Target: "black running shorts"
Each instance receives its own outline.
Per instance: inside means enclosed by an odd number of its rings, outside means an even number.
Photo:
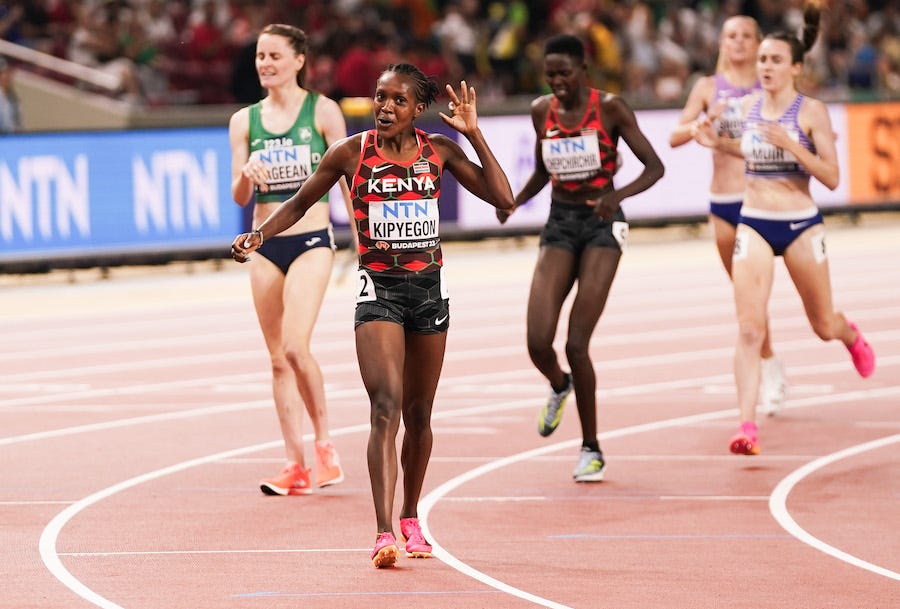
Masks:
[[[444,269],[422,274],[398,274],[380,273],[359,269],[355,317],[355,327],[367,322],[376,321],[389,321],[402,325],[406,331],[424,334],[429,334],[445,332],[449,327],[449,297],[444,279]]]
[[[594,208],[590,206],[560,203],[552,201],[548,219],[540,235],[540,245],[561,248],[577,254],[588,248],[595,247],[607,247],[622,250],[627,239],[628,226],[621,208],[617,210],[614,218],[610,221],[605,221],[594,214]]]

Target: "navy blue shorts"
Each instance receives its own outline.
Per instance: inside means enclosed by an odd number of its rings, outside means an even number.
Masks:
[[[332,228],[330,224],[328,227],[317,231],[293,235],[277,236],[265,239],[263,245],[258,248],[257,252],[272,262],[286,275],[291,264],[305,252],[318,247],[329,247],[334,250],[335,246]]]
[[[797,212],[789,217],[782,213],[774,213],[761,210],[744,208],[741,214],[740,223],[745,225],[757,232],[770,246],[776,256],[782,256],[785,250],[804,232],[808,229],[823,222],[823,218],[820,212],[814,208]],[[736,251],[738,246],[736,241]]]
[[[742,200],[730,201],[721,200],[723,201],[710,201],[710,215],[720,218],[735,228],[740,221],[740,215],[742,204]]]

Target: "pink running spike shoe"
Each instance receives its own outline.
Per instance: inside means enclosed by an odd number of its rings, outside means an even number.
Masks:
[[[853,345],[846,347],[851,355],[854,366],[861,377],[866,378],[872,375],[875,369],[875,355],[873,350],[854,323],[848,321],[848,325],[857,333],[857,338]]]
[[[407,557],[427,558],[432,556],[432,546],[426,541],[421,530],[418,518],[401,518],[400,523],[401,535],[406,543],[405,548]]]
[[[372,563],[377,568],[383,568],[392,567],[396,562],[399,556],[399,550],[393,533],[389,532],[383,532],[378,535],[371,557]]]
[[[730,439],[729,444],[730,451],[734,454],[743,455],[755,455],[760,453],[760,448],[757,437],[757,426],[751,422],[745,422],[741,424],[738,432]]]

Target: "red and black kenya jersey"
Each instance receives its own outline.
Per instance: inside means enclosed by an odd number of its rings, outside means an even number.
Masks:
[[[596,89],[591,89],[589,102],[585,113],[578,125],[571,130],[562,125],[558,115],[559,100],[555,97],[551,99],[541,135],[541,152],[544,165],[554,185],[570,191],[580,190],[586,187],[598,189],[606,185],[615,171],[616,163],[615,144],[602,123],[600,98],[601,92]]]
[[[364,133],[359,164],[354,177],[351,190],[359,244],[359,255],[361,266],[369,271],[398,274],[420,273],[437,270],[443,263],[439,235],[439,214],[438,209],[442,164],[424,131],[416,129],[415,133],[419,144],[419,154],[412,161],[403,163],[384,159],[377,149],[377,134],[373,129]]]

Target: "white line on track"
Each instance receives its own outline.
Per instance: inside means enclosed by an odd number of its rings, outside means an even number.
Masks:
[[[577,447],[582,439],[577,438],[508,456],[479,466],[443,483],[419,501],[419,516],[424,535],[431,541],[434,550],[433,555],[466,576],[511,595],[551,609],[572,609],[567,606],[515,587],[494,578],[459,560],[442,546],[428,526],[428,516],[432,508],[449,493],[463,485],[481,476],[511,465],[563,449]],[[598,434],[600,440],[615,438],[674,427],[695,424],[734,415],[734,411],[729,409],[626,427]],[[825,396],[819,396],[793,401],[790,406],[794,408],[839,402],[863,400],[869,398],[900,394],[900,386],[863,390]],[[838,558],[853,557],[841,552]]]
[[[845,562],[895,580],[900,580],[900,573],[888,569],[865,561],[836,548],[818,539],[799,526],[791,516],[786,506],[787,498],[793,488],[806,477],[819,470],[840,460],[858,455],[864,452],[882,448],[900,442],[900,433],[862,444],[849,447],[837,452],[819,458],[802,466],[780,481],[773,491],[769,501],[769,509],[776,521],[792,536],[818,550]]]

